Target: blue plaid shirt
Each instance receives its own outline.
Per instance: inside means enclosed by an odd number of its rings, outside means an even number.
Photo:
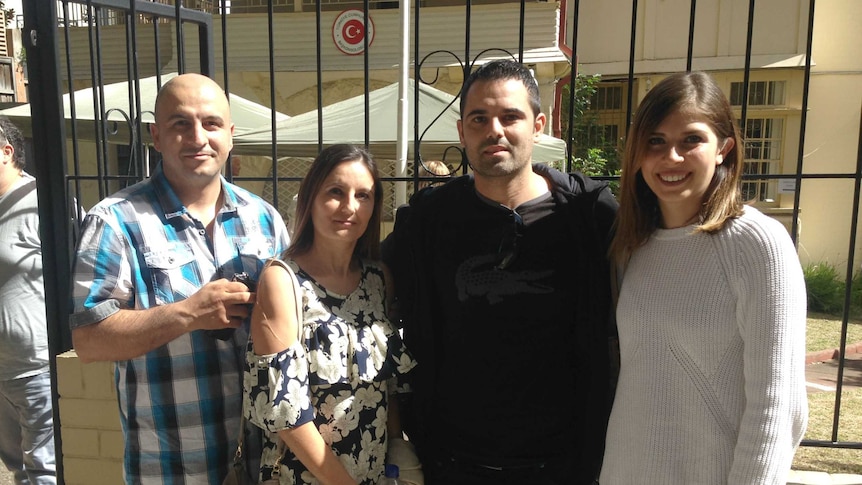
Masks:
[[[213,237],[210,241],[201,223],[190,216],[159,167],[151,178],[127,188],[100,202],[85,218],[75,266],[73,287],[74,313],[69,321],[72,329],[101,321],[121,309],[145,309],[187,299],[207,282],[244,271],[255,279],[265,259],[283,253],[289,240],[284,222],[274,208],[253,194],[222,180],[224,201],[214,223]],[[247,325],[227,340],[216,339],[212,331],[192,331],[138,358],[116,363],[115,379],[118,391],[121,419],[125,437],[124,470],[126,483],[169,484],[221,484],[234,455],[241,411],[243,356],[248,332]]]

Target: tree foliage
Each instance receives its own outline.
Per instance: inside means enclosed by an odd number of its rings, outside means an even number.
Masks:
[[[575,85],[575,97],[571,99],[571,83],[564,85],[562,89],[561,122],[562,134],[564,138],[571,136],[572,148],[571,166],[576,170],[591,176],[615,176],[620,174],[620,157],[619,148],[621,140],[613,139],[607,139],[596,111],[590,109],[592,99],[598,88],[601,79],[600,75],[581,75],[576,76]],[[570,118],[572,122],[572,130],[569,130]]]
[[[0,10],[4,11],[6,25],[13,21],[15,17],[15,10],[11,8],[6,10],[5,6],[5,2],[2,0],[0,0]]]

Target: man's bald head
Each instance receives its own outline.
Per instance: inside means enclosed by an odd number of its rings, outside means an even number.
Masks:
[[[220,174],[233,146],[232,138],[234,130],[227,98],[220,86],[211,79],[199,74],[184,74],[171,79],[163,85],[157,96],[155,108],[155,122],[150,127],[154,148],[162,154],[162,166],[165,174],[175,191],[179,193],[184,203],[192,201],[207,188],[220,190]]]
[[[187,73],[176,76],[169,80],[159,89],[155,102],[154,115],[157,123],[159,119],[160,112],[165,110],[163,104],[170,99],[172,104],[176,101],[179,93],[183,92],[206,91],[210,91],[219,102],[223,101],[226,109],[225,113],[227,117],[227,121],[230,122],[230,117],[229,104],[223,89],[212,79],[201,74],[193,73]]]

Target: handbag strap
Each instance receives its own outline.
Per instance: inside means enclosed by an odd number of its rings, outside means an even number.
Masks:
[[[270,258],[265,264],[264,269],[270,266],[275,265],[283,268],[287,272],[291,282],[295,304],[295,308],[297,328],[297,338],[300,342],[303,337],[302,326],[303,328],[303,306],[300,285],[296,275],[292,268],[285,262],[276,258]]]
[[[274,258],[270,258],[266,262],[260,273],[268,267],[274,265],[282,267],[287,273],[290,279],[295,303],[296,322],[297,330],[297,338],[301,343],[303,336],[303,306],[300,285],[295,273],[289,265],[280,259]],[[234,467],[241,464],[243,456],[244,433],[247,422],[244,411],[242,412],[239,433],[237,441],[237,449],[234,458]],[[278,458],[273,465],[272,477],[277,477],[280,473],[280,467],[286,446],[283,440],[276,433],[277,439],[277,454]],[[258,283],[257,290],[259,293],[261,286],[260,281]],[[247,339],[251,340],[251,331]]]

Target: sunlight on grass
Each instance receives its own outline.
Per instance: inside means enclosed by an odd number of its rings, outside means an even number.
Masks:
[[[792,468],[796,470],[817,471],[832,473],[843,473],[862,474],[862,450],[854,449],[838,449],[801,446],[796,453]],[[808,395],[809,401],[809,423],[804,439],[831,441],[835,394],[831,392],[816,392]],[[842,394],[838,441],[862,442],[862,389],[845,390]]]
[[[816,471],[834,474],[839,473],[862,474],[862,449],[843,449],[807,446],[800,446],[795,456],[792,469],[803,471]],[[832,441],[832,433],[835,396],[835,392],[816,392],[808,394],[809,404],[809,421],[804,439],[822,441]],[[812,352],[840,347],[841,329],[841,316],[809,312],[806,331],[807,352]],[[837,441],[842,442],[862,442],[862,389],[854,389],[844,388],[842,395]],[[848,325],[846,343],[851,344],[862,341],[862,320],[851,320]],[[849,381],[845,378],[845,385],[849,385]]]
[[[807,342],[806,351],[809,352],[838,348],[840,346],[841,330],[841,317],[830,315],[811,312],[808,316],[806,338]],[[854,343],[862,341],[862,322],[857,320],[849,322],[848,328],[847,341],[848,344]]]

